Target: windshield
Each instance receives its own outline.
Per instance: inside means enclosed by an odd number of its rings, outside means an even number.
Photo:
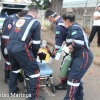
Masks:
[[[0,17],[3,17],[4,18],[8,16],[9,15],[13,15],[11,14],[17,13],[21,11],[20,9],[2,9],[1,14],[0,12]]]

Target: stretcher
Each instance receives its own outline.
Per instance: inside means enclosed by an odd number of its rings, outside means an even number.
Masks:
[[[40,68],[40,87],[44,87],[45,86],[48,87],[53,93],[55,93],[55,86],[53,81],[53,75],[52,74],[53,74],[53,71],[51,67],[47,65],[46,63],[41,63],[41,62],[38,62],[39,68]],[[27,94],[27,89],[28,89],[28,81],[29,81],[29,77],[25,74],[25,72],[22,70],[22,74],[24,78],[24,93]],[[45,80],[45,82],[42,82],[42,80]],[[41,82],[42,82],[42,83]]]
[[[45,86],[50,87],[51,90],[54,94],[55,92],[55,86],[53,80],[53,74],[52,76],[53,72],[53,71],[51,67],[47,65],[49,64],[46,63],[51,63],[52,59],[51,60],[50,53],[51,51],[49,49],[45,40],[43,40],[41,46],[41,47],[38,52],[37,59],[36,59],[38,63],[40,70],[40,87]],[[28,84],[27,86],[29,78],[28,75],[27,77],[24,71],[22,69],[22,74],[24,78],[24,83],[25,93],[27,93],[27,92]],[[45,83],[44,81],[45,79]],[[44,82],[41,82],[42,81]]]

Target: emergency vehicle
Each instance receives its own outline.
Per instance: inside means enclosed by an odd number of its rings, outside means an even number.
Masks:
[[[0,35],[2,33],[2,29],[3,23],[6,18],[8,15],[13,15],[11,14],[17,13],[22,9],[23,9],[29,5],[30,4],[30,0],[2,0],[0,7]]]

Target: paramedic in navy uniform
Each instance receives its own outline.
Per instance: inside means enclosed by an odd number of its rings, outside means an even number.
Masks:
[[[89,48],[88,41],[87,37],[85,33],[79,24],[75,23],[75,16],[73,12],[68,12],[64,14],[63,13],[62,19],[63,17],[63,21],[67,28],[69,28],[66,40],[67,45],[66,49],[67,48],[72,51],[71,53],[72,59],[71,66],[70,64],[71,69],[69,71],[67,81],[68,86],[67,88],[67,92],[65,97],[64,100],[83,100],[83,88],[81,80],[84,75],[90,66],[93,60],[93,56]]]
[[[56,52],[60,49],[64,41],[66,41],[66,38],[68,29],[65,27],[63,22],[62,21],[62,17],[50,9],[48,9],[45,13],[45,18],[49,19],[48,20],[56,25],[55,39],[55,47],[53,52],[53,56],[55,56]],[[66,82],[67,80],[66,79],[68,78],[64,78],[63,80],[62,78],[60,84],[56,85],[55,88],[59,90],[66,90],[67,88]]]
[[[15,21],[15,24],[14,24],[10,34],[10,39],[7,47],[8,53],[12,68],[11,69],[9,85],[9,93],[10,95],[15,93],[19,90],[17,86],[17,76],[20,71],[20,66],[23,69],[27,76],[28,75],[29,77],[28,95],[29,94],[32,96],[27,98],[29,99],[26,100],[44,100],[44,98],[38,96],[39,88],[40,74],[40,70],[36,60],[37,53],[40,47],[40,28],[41,30],[40,23],[36,19],[38,16],[38,11],[37,7],[33,6],[28,8],[30,9],[29,10],[26,16],[22,17]],[[31,44],[31,48],[30,46]]]
[[[27,14],[28,10],[23,10],[25,9],[21,10],[18,14],[9,15],[5,20],[3,24],[2,32],[1,41],[1,48],[2,54],[5,60],[5,70],[4,68],[5,73],[5,77],[4,82],[8,84],[9,82],[9,76],[11,68],[11,65],[9,61],[8,55],[6,51],[6,46],[8,45],[9,39],[9,35],[13,25],[14,20],[18,19],[18,17],[21,17]],[[20,78],[19,76],[20,79],[23,77],[19,74]]]

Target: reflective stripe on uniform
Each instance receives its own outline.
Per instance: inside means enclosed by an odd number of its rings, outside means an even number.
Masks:
[[[13,26],[15,23],[15,19],[13,22]]]
[[[22,40],[23,41],[25,41],[27,37],[29,31],[31,27],[34,23],[36,20],[37,19],[33,19],[32,22],[31,20],[27,27],[23,35]]]
[[[39,40],[32,40],[32,43],[35,44],[40,44],[42,42]]]
[[[20,72],[20,68],[19,70],[13,71],[11,72],[15,73],[19,73]]]
[[[71,86],[75,86],[77,87],[81,84],[79,83],[73,83],[69,81],[67,81],[67,84]]]
[[[6,35],[2,35],[2,38],[7,39],[9,39],[9,36]]]
[[[58,23],[58,26],[61,26],[59,25],[64,26],[64,23]]]
[[[73,41],[72,39],[66,39],[66,42],[69,43]]]
[[[40,76],[40,73],[32,75],[28,76],[31,78],[35,78]]]
[[[9,61],[8,63],[6,60],[6,64],[9,65],[11,65]]]
[[[80,40],[72,40],[76,43],[79,44],[84,45],[84,41]]]
[[[19,17],[21,18],[30,19],[32,18],[26,17]]]
[[[11,17],[15,17],[12,15],[8,16]]]
[[[84,41],[80,40],[70,39],[66,39],[66,42],[69,43],[73,41],[78,44],[84,45]]]

